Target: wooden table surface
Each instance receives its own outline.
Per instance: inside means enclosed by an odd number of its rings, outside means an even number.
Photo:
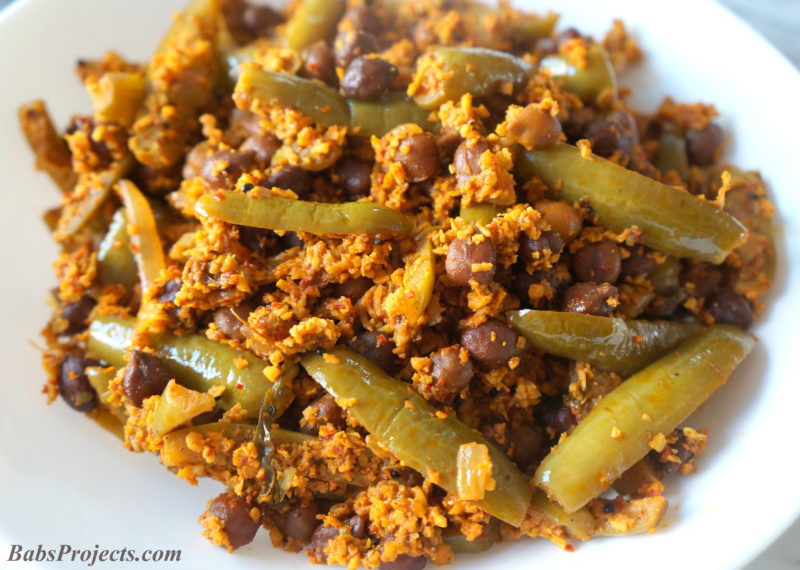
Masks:
[[[717,0],[743,19],[781,51],[796,67],[800,69],[800,0]],[[744,570],[800,570],[800,519],[797,520],[774,544],[748,566]],[[9,4],[15,0],[0,0],[0,10]],[[743,521],[743,524],[752,524],[756,521]],[[752,500],[758,500],[756,495]]]

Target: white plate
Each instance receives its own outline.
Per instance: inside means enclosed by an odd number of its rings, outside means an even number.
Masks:
[[[562,552],[543,540],[501,546],[487,554],[460,558],[457,568],[499,567],[594,568],[672,568],[689,560],[694,568],[727,568],[743,566],[769,544],[800,513],[800,487],[796,479],[796,403],[800,397],[800,374],[795,363],[799,346],[794,328],[800,320],[800,194],[797,187],[796,133],[800,132],[800,76],[772,47],[724,9],[708,1],[688,0],[667,2],[546,0],[518,3],[541,11],[555,4],[564,15],[562,22],[598,34],[608,28],[613,17],[624,17],[647,53],[646,64],[622,80],[636,89],[635,101],[651,110],[665,93],[683,100],[716,103],[731,141],[729,157],[744,168],[761,168],[776,197],[780,266],[767,311],[754,328],[761,342],[747,362],[689,423],[710,429],[709,447],[695,476],[668,481],[669,511],[656,535],[602,539],[579,545],[574,553]],[[154,456],[125,453],[117,440],[59,402],[47,409],[40,389],[44,381],[37,349],[38,331],[47,318],[46,291],[56,283],[50,269],[56,253],[39,215],[58,201],[58,194],[45,175],[33,172],[31,155],[18,131],[15,108],[23,102],[44,96],[61,127],[72,113],[89,111],[89,101],[71,70],[77,57],[95,58],[109,48],[135,60],[146,60],[181,0],[51,2],[30,0],[16,3],[0,14],[0,196],[2,271],[0,347],[3,373],[0,385],[2,444],[0,448],[0,560],[8,560],[12,543],[28,548],[58,549],[63,543],[74,549],[181,549],[181,561],[168,566],[179,568],[306,568],[306,557],[272,550],[263,530],[252,545],[232,556],[204,541],[195,520],[220,487],[208,481],[195,489],[164,470]]]

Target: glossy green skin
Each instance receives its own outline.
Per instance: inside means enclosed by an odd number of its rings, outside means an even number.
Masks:
[[[542,38],[550,36],[558,19],[558,14],[550,12],[543,16],[536,14],[521,14],[515,15],[510,23],[510,31],[511,37],[515,43],[529,42]],[[478,4],[463,7],[464,13],[473,16],[478,23],[490,20],[495,12],[495,6]],[[499,39],[505,40],[509,38],[498,38],[492,28],[478,25],[475,30],[476,34],[475,43],[479,45],[496,45]]]
[[[682,137],[672,134],[664,134],[659,139],[659,146],[652,163],[663,173],[673,170],[677,172],[682,180],[687,180],[689,173],[689,164],[685,141]]]
[[[505,211],[505,207],[489,203],[482,203],[466,207],[462,205],[460,209],[459,216],[464,220],[470,223],[481,223],[485,225],[490,223],[495,217]]]
[[[326,127],[338,125],[345,126],[350,125],[350,110],[345,99],[337,92],[321,82],[255,68],[246,68],[241,70],[235,89],[236,104],[249,106],[251,101],[258,101],[265,104],[277,104],[283,107],[292,107],[299,110],[319,124]]]
[[[551,148],[518,153],[514,171],[525,180],[537,175],[551,190],[560,187],[559,198],[572,203],[586,198],[604,226],[617,232],[636,226],[642,231],[642,243],[678,257],[689,257],[720,264],[746,235],[746,229],[733,217],[709,203],[682,190],[663,184],[597,156],[583,158],[576,147],[562,143]]]
[[[426,130],[430,131],[433,125],[428,121],[429,111],[421,108],[411,99],[401,92],[394,92],[387,95],[376,101],[369,101],[347,100],[350,112],[350,124],[352,132],[359,135],[381,137],[397,126],[403,124],[414,123]]]
[[[535,347],[550,354],[592,364],[603,370],[615,372],[625,377],[640,370],[701,330],[700,324],[663,321],[628,320],[577,313],[539,310],[520,310],[505,313],[509,323]]]
[[[433,52],[437,58],[444,60],[444,68],[451,76],[439,82],[437,90],[413,96],[419,106],[425,109],[433,109],[448,101],[458,100],[463,95],[469,93],[476,97],[484,96],[497,92],[503,83],[512,83],[516,88],[525,83],[534,70],[531,64],[508,53],[485,48],[471,47],[437,47]]]
[[[571,513],[567,513],[561,506],[549,500],[541,489],[536,489],[533,494],[532,504],[536,509],[561,526],[566,530],[568,536],[582,540],[588,540],[594,532],[595,528],[595,521],[594,517],[587,508],[581,508]]]
[[[403,236],[410,236],[414,229],[413,219],[392,208],[368,202],[352,202],[333,204],[295,200],[277,197],[251,198],[244,194],[230,191],[223,191],[201,197],[195,205],[195,210],[201,215],[220,219],[230,223],[275,230],[294,231],[333,235],[394,233]]]
[[[287,43],[289,47],[295,50],[300,50],[320,40],[328,39],[333,35],[337,24],[344,12],[346,4],[345,0],[304,0],[287,24],[286,31]]]
[[[364,136],[382,136],[400,124],[415,123],[427,130],[431,130],[431,124],[428,120],[429,111],[422,109],[402,92],[390,93],[375,101],[347,100],[335,90],[318,81],[252,68],[235,71],[238,76],[236,91],[245,103],[254,100],[264,103],[296,108],[322,126],[348,126],[356,134]]]
[[[257,418],[265,394],[272,384],[262,373],[265,362],[248,351],[237,350],[210,340],[200,335],[176,336],[163,331],[152,339],[152,347],[179,384],[194,390],[204,392],[216,385],[226,386],[226,390],[218,400],[218,405],[226,410],[238,403],[247,411],[249,417]],[[102,360],[118,368],[126,366],[125,356],[133,334],[135,320],[103,316],[95,319],[89,327],[89,351]],[[248,367],[241,369],[233,362],[238,357],[248,362]]]
[[[486,492],[484,499],[476,502],[479,507],[501,520],[518,527],[524,518],[532,493],[527,480],[506,455],[476,432],[455,418],[440,419],[434,415],[435,410],[406,384],[389,376],[378,367],[348,348],[338,346],[329,352],[341,361],[337,364],[326,362],[322,356],[315,353],[307,353],[300,362],[309,374],[340,402],[345,404],[348,413],[404,463],[426,476],[431,469],[440,475],[437,484],[452,493],[457,493],[457,455],[460,445],[475,442],[485,444],[489,450],[496,486],[494,490]]]
[[[134,258],[130,250],[130,240],[127,230],[127,221],[124,208],[121,208],[115,212],[106,234],[100,244],[98,250],[98,274],[100,281],[103,285],[122,284],[128,289],[132,288],[138,281],[138,269]]]
[[[569,513],[575,511],[603,492],[625,471],[649,452],[648,440],[657,433],[668,435],[720,386],[725,382],[735,368],[754,347],[755,339],[743,330],[727,325],[715,325],[693,337],[665,356],[618,386],[607,395],[542,462],[535,473],[534,482]],[[621,433],[619,437],[611,437],[614,427]]]
[[[482,534],[472,541],[468,540],[463,534],[449,535],[443,535],[443,539],[457,554],[462,553],[478,553],[486,551],[496,542],[499,535],[499,521],[493,518],[486,526]]]
[[[563,55],[556,55],[545,58],[540,63],[541,67],[548,69],[554,78],[562,78],[564,87],[568,91],[577,95],[586,103],[593,103],[599,95],[609,87],[616,97],[617,91],[617,84],[616,75],[607,53],[603,48],[595,46],[587,50],[586,58],[587,66],[582,69],[577,68]]]

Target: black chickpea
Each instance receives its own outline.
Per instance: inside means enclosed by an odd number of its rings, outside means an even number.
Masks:
[[[217,517],[222,523],[222,529],[227,536],[232,548],[238,548],[251,543],[260,525],[259,516],[255,521],[251,515],[251,507],[240,497],[223,493],[210,502],[208,511]]]
[[[488,238],[481,236],[480,240],[470,239],[456,239],[449,246],[445,262],[446,272],[451,284],[458,286],[463,286],[468,284],[471,279],[482,285],[486,285],[491,282],[496,270],[494,246]]]
[[[398,71],[396,67],[387,61],[377,56],[359,56],[349,63],[341,82],[342,93],[347,97],[360,100],[371,100],[387,92],[392,81],[397,77]]]

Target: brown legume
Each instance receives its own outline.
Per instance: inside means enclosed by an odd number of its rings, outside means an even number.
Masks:
[[[400,143],[395,157],[403,166],[406,179],[412,182],[420,182],[436,176],[439,172],[440,168],[439,155],[435,140],[429,133],[418,133],[403,139]]]
[[[325,41],[319,40],[306,49],[304,62],[300,74],[305,77],[319,80],[329,85],[335,86],[338,85],[338,77],[336,74],[334,53]]]
[[[348,197],[353,200],[366,196],[370,193],[371,183],[371,175],[373,167],[373,162],[359,159],[351,156],[346,156],[337,161],[334,167],[334,171],[335,179]]]
[[[394,343],[383,334],[375,331],[364,331],[352,339],[349,343],[352,348],[380,367],[390,375],[394,373],[399,363],[398,358],[392,351],[395,347]]]
[[[284,21],[283,15],[266,5],[250,3],[248,2],[242,12],[241,20],[244,28],[252,34],[258,36],[265,35],[274,26]]]
[[[378,50],[378,42],[376,37],[370,33],[359,31],[349,30],[338,34],[334,42],[334,55],[336,66],[346,69],[355,58],[377,52]]]
[[[617,288],[607,283],[600,284],[583,282],[575,284],[570,287],[564,292],[563,305],[564,311],[584,313],[593,315],[606,316],[613,312],[614,307],[608,303],[609,299],[618,297],[618,292]]]
[[[547,110],[541,110],[537,104],[529,104],[508,123],[506,136],[512,141],[521,144],[528,149],[542,149],[550,147],[557,143],[562,133],[561,123]]]
[[[335,527],[319,524],[313,532],[311,540],[311,549],[314,550],[320,551],[332,540],[339,536],[339,529]]]
[[[371,56],[359,56],[351,61],[347,67],[341,82],[341,91],[347,97],[360,100],[371,100],[388,91],[391,83],[398,75],[398,70],[394,65],[379,57]]]
[[[535,209],[538,210],[544,219],[551,227],[551,229],[557,232],[565,245],[572,241],[580,232],[582,228],[582,220],[578,211],[568,203],[560,201],[541,200],[535,203]]]
[[[469,239],[455,239],[449,246],[445,262],[446,273],[452,285],[465,286],[472,279],[483,285],[490,283],[496,271],[494,246],[488,238],[484,238],[480,243],[476,243]],[[491,269],[484,271],[473,271],[473,264],[491,263]]]
[[[343,429],[346,425],[344,411],[337,405],[333,396],[327,393],[313,401],[310,405],[314,410],[316,419],[315,425],[306,424],[301,427],[301,431],[305,433],[314,434],[318,433],[320,425],[330,424],[339,429]]]
[[[85,367],[100,365],[97,361],[68,354],[61,363],[58,381],[59,393],[66,403],[75,410],[82,412],[88,412],[92,410],[98,405],[98,401],[96,392],[89,382],[85,372]]]
[[[469,352],[472,358],[485,368],[492,369],[500,367],[508,363],[511,358],[518,355],[520,351],[517,347],[518,335],[508,324],[497,319],[490,319],[480,325],[465,330],[462,334],[461,343]]]
[[[201,169],[201,176],[211,189],[231,189],[240,176],[253,168],[256,158],[256,153],[249,150],[240,151],[222,150],[214,153],[206,158]]]
[[[465,140],[457,147],[454,155],[453,164],[459,187],[467,184],[473,176],[480,174],[481,170],[479,160],[482,154],[489,149],[489,145],[483,139],[479,139],[478,141],[472,144]]]
[[[707,300],[707,305],[709,312],[714,318],[717,323],[722,323],[734,325],[744,329],[749,328],[753,320],[752,307],[746,297],[729,289],[722,289]]]
[[[163,391],[170,379],[171,375],[158,357],[138,349],[131,350],[129,361],[124,374],[122,384],[124,392],[133,405],[140,406],[145,398],[155,395],[160,395]]]
[[[573,255],[571,266],[573,272],[579,280],[599,283],[604,282],[612,283],[616,281],[621,271],[621,253],[617,244],[609,240],[587,244]]]
[[[213,319],[219,330],[229,338],[233,340],[243,341],[245,338],[241,331],[241,327],[245,324],[250,313],[254,308],[254,303],[246,301],[235,307],[225,307],[218,309],[214,312]]]
[[[540,415],[541,422],[546,426],[550,427],[556,434],[556,440],[559,434],[570,431],[577,423],[577,421],[569,407],[562,402],[554,402],[544,405]]]
[[[356,515],[344,521],[351,529],[351,535],[356,538],[363,539],[367,533],[367,527],[368,521],[366,516],[360,515]]]
[[[254,521],[250,514],[251,509],[243,499],[239,497],[223,493],[211,501],[207,510],[222,521],[223,528],[233,549],[251,543],[260,525],[259,521]]]
[[[695,297],[705,297],[711,295],[721,285],[723,278],[723,272],[720,267],[707,262],[693,261],[688,261],[681,276],[684,287],[689,294]]]
[[[689,128],[685,131],[684,136],[689,163],[700,166],[706,166],[712,164],[718,157],[721,151],[721,147],[723,140],[723,133],[720,127],[714,123],[711,123],[700,129]]]
[[[266,168],[269,164],[276,151],[280,148],[281,144],[280,140],[273,133],[258,133],[250,135],[240,146],[240,151],[253,151],[255,160],[261,168]]]
[[[540,238],[532,239],[523,232],[520,236],[519,256],[523,261],[530,262],[535,262],[541,259],[548,250],[554,253],[560,252],[563,246],[563,241],[559,233],[553,230],[548,230],[541,233]]]
[[[522,467],[528,466],[535,462],[540,456],[543,449],[544,439],[541,429],[529,424],[523,424],[515,428],[511,429],[508,436],[511,444],[511,457],[516,463]]]
[[[254,252],[266,253],[269,249],[269,240],[273,233],[269,230],[247,226],[238,226],[239,232],[239,239],[240,243],[249,249]]]
[[[276,522],[286,536],[290,537],[302,543],[307,543],[311,540],[318,522],[316,517],[319,512],[319,508],[316,501],[312,500],[305,503],[293,506],[285,513],[276,518]]]
[[[371,279],[365,277],[351,278],[341,283],[331,285],[329,291],[331,297],[346,297],[350,299],[354,302],[361,298],[368,289],[372,287],[374,283]]]
[[[650,254],[651,250],[645,246],[638,245],[627,248],[631,255],[621,261],[621,275],[634,277],[647,274],[653,270],[659,263]]]
[[[78,301],[64,305],[60,316],[67,321],[68,326],[61,334],[71,336],[85,330],[88,326],[88,319],[91,312],[97,303],[90,295],[84,295]]]
[[[469,357],[465,362],[461,363],[460,348],[457,344],[440,350],[430,355],[433,365],[431,375],[436,380],[442,385],[438,387],[446,388],[449,392],[458,392],[468,385],[474,374],[474,367]]]
[[[265,187],[275,187],[283,189],[292,190],[301,199],[307,196],[312,191],[312,179],[310,174],[305,170],[297,166],[291,165],[285,165],[270,172],[263,184]]]
[[[355,5],[347,10],[342,20],[348,20],[354,29],[370,33],[377,36],[383,29],[382,22],[374,10],[367,6],[363,5]]]

